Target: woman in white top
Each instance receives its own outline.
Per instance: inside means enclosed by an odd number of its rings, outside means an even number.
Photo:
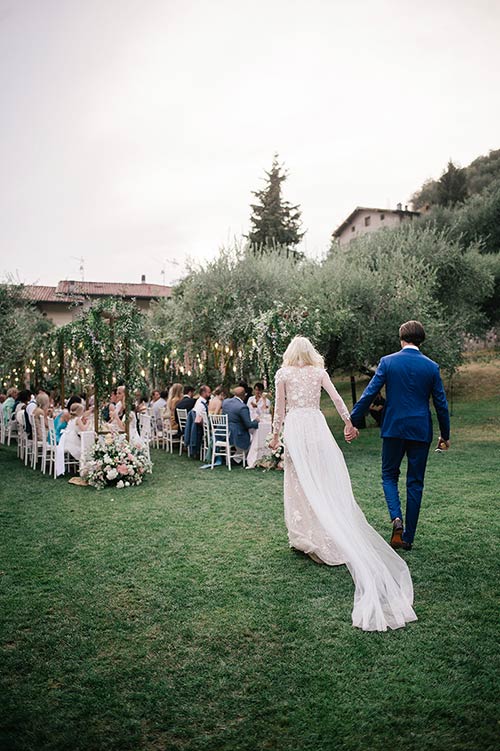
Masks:
[[[249,408],[252,420],[255,416],[265,414],[270,412],[270,401],[267,397],[267,395],[264,391],[264,386],[261,382],[254,384],[254,394],[248,400],[247,405]]]
[[[407,565],[369,524],[353,495],[348,471],[342,454],[320,410],[321,389],[326,389],[345,425],[343,434],[348,442],[357,437],[358,431],[352,425],[349,412],[325,370],[323,359],[306,337],[295,337],[285,352],[283,366],[276,372],[276,399],[271,448],[278,447],[280,430],[284,424],[285,459],[284,466],[284,494],[285,516],[290,545],[307,554],[316,562],[331,565],[346,564],[355,583],[354,607],[352,613],[352,625],[368,631],[384,631],[388,628],[399,628],[417,619],[413,609],[413,585]]]
[[[70,418],[64,433],[64,450],[72,455],[74,459],[79,460],[81,456],[81,434],[90,428],[90,424],[85,415],[85,409],[83,404],[79,403],[73,403],[70,408]]]

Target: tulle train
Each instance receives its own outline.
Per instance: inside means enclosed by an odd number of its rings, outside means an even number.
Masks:
[[[288,412],[285,422],[284,435],[287,450],[302,490],[319,523],[345,562],[353,578],[355,589],[352,622],[354,626],[367,631],[383,631],[403,627],[406,623],[417,620],[413,607],[413,586],[407,564],[380,536],[369,524],[354,498],[346,465],[342,454],[330,431],[323,415],[318,409],[296,408]]]

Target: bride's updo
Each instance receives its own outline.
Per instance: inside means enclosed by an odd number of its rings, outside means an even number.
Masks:
[[[296,336],[289,344],[284,354],[282,366],[312,366],[324,368],[324,359],[312,344],[308,338],[301,336]]]

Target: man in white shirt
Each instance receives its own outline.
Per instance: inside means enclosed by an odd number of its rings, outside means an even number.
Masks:
[[[152,406],[153,414],[154,418],[159,429],[161,427],[161,423],[162,415],[167,403],[164,396],[167,392],[161,392],[156,388],[152,393],[151,408]]]
[[[211,394],[211,388],[206,385],[202,385],[199,390],[199,397],[195,404],[194,408],[195,414],[195,423],[200,425],[203,421],[203,414],[206,414],[208,411],[208,402],[210,398]]]

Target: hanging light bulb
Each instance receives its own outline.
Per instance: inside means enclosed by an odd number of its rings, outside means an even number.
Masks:
[[[231,349],[229,353],[231,357],[232,357],[234,353],[232,349]]]
[[[241,350],[239,350],[238,353],[238,357],[241,359],[243,356],[243,354]]]
[[[225,348],[225,352],[228,353],[229,353],[229,346],[226,345]]]

